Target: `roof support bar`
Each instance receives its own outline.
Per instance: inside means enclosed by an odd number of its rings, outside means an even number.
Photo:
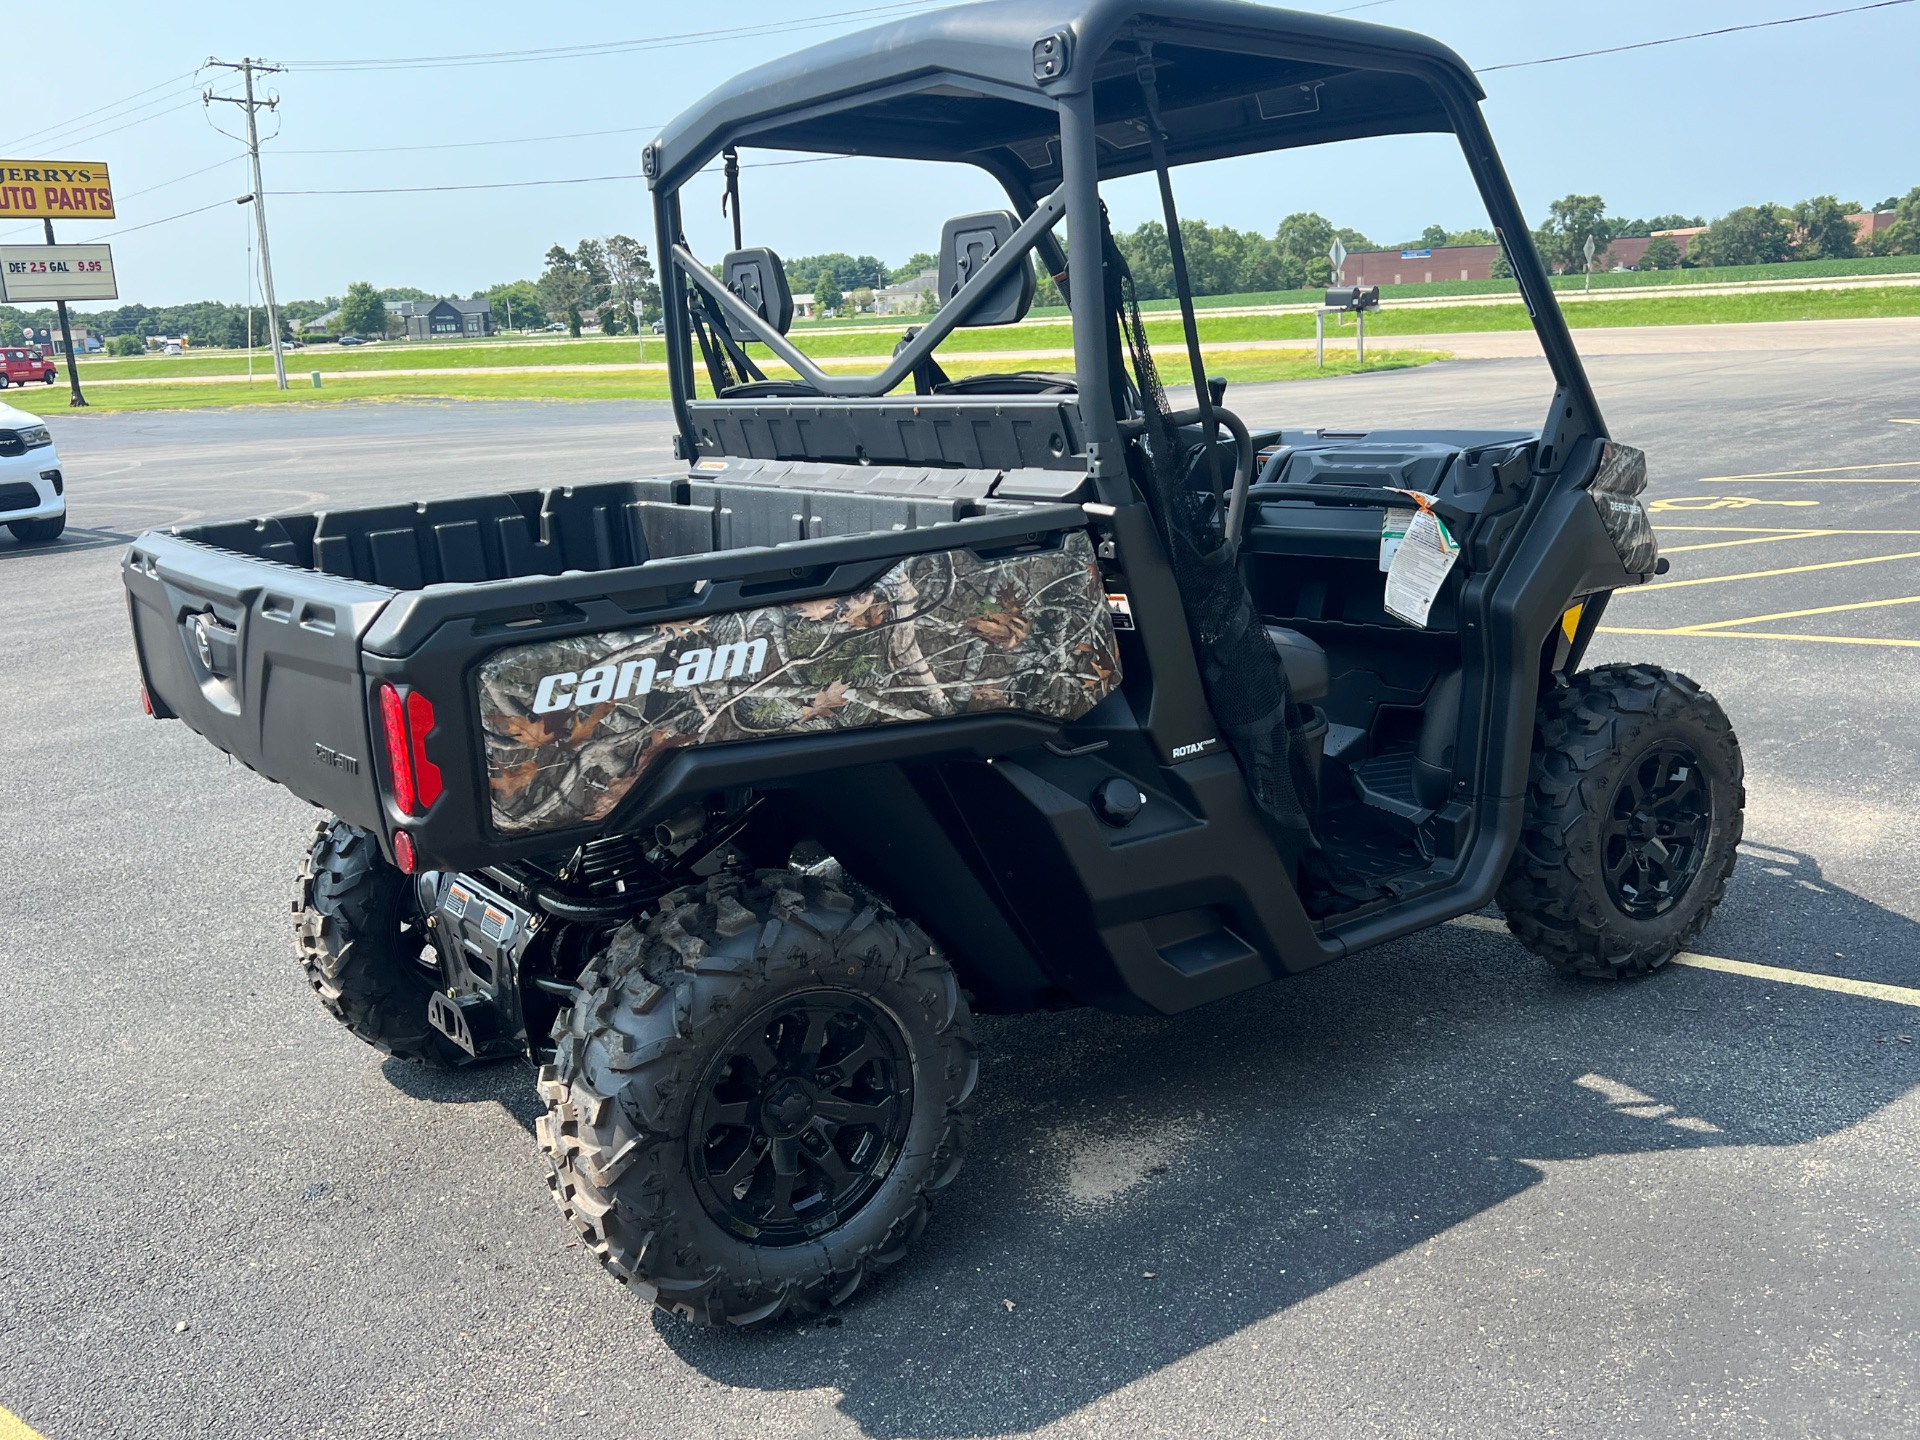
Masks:
[[[893,358],[884,370],[874,377],[831,377],[723,284],[681,242],[674,245],[671,258],[682,274],[798,373],[805,382],[827,396],[875,396],[887,394],[943,341],[1016,265],[1032,263],[1027,258],[1041,236],[1059,223],[1067,211],[1063,190],[1058,188],[1041,202],[1001,248],[966,283],[956,295]]]

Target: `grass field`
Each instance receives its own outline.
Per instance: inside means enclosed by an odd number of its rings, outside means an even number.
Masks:
[[[318,391],[303,383],[283,393],[274,386],[271,375],[250,387],[225,383],[191,382],[133,386],[101,386],[88,393],[92,410],[105,412],[266,404],[324,404],[351,401],[395,401],[425,399],[582,401],[628,399],[664,399],[668,393],[665,372],[624,370],[608,372],[522,373],[477,372],[471,375],[433,376],[386,376],[368,372],[328,381]],[[1311,350],[1251,350],[1208,353],[1208,372],[1237,382],[1295,380],[1356,373],[1351,354],[1330,355],[1324,372],[1316,368]],[[1365,370],[1369,373],[1407,368],[1446,358],[1443,353],[1420,351],[1371,352]],[[958,362],[947,367],[955,377],[1011,367],[987,362]],[[1177,384],[1179,352],[1157,352],[1164,375]],[[784,367],[770,366],[771,375],[791,375]],[[832,370],[858,370],[862,366],[835,365]]]
[[[1920,256],[1909,255],[1653,272],[1595,273],[1590,284],[1594,292],[1619,288],[1660,286],[1682,289],[1690,286],[1801,281],[1816,279],[1920,274]],[[1383,301],[1481,295],[1517,295],[1517,288],[1511,280],[1453,281],[1380,286]],[[1318,304],[1325,298],[1322,288],[1195,297],[1196,309]],[[883,328],[911,322],[917,317],[863,317],[796,322],[794,330],[871,324]],[[1571,274],[1552,278],[1553,289],[1564,296],[1584,292],[1583,276]],[[1172,298],[1142,301],[1142,311],[1173,311],[1178,305]],[[1032,311],[1035,318],[1066,314],[1064,308],[1054,307]],[[1406,261],[1407,269],[1426,262]]]
[[[295,389],[283,393],[273,386],[271,367],[257,359],[252,386],[214,378],[244,374],[245,356],[217,354],[82,363],[82,381],[159,380],[179,383],[93,384],[87,392],[96,409],[113,410],[419,397],[576,400],[665,397],[662,343],[646,341],[646,369],[634,369],[638,344],[632,336],[609,339],[407,347],[301,354],[289,368]],[[1566,298],[1564,311],[1574,329],[1920,315],[1920,284],[1870,289]],[[1070,366],[1071,326],[1057,323],[958,331],[940,348],[948,373]],[[1526,311],[1512,304],[1385,309],[1368,320],[1369,338],[1529,329]],[[1203,315],[1202,340],[1219,345],[1312,339],[1312,314]],[[862,333],[794,334],[796,344],[829,368],[854,372],[878,369],[887,336]],[[1300,379],[1316,374],[1307,351],[1247,351],[1210,354],[1208,367],[1233,379]],[[1177,317],[1158,313],[1145,321],[1150,338],[1177,373],[1180,329]],[[1425,352],[1390,355],[1377,351],[1367,369],[1392,369],[1441,357]],[[1329,332],[1330,355],[1346,350],[1351,327]],[[472,371],[445,375],[383,374],[406,369]],[[306,377],[314,368],[324,372],[324,389],[313,390]],[[1330,360],[1327,374],[1347,373],[1351,360]],[[991,352],[1016,353],[1029,358],[989,360]]]

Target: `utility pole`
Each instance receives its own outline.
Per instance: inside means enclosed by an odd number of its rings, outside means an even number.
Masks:
[[[208,59],[208,66],[240,70],[243,76],[244,99],[212,95],[210,90],[202,97],[207,104],[216,101],[243,106],[246,114],[247,142],[251,159],[253,183],[252,200],[260,250],[263,289],[268,315],[270,337],[278,388],[287,391],[288,385],[272,271],[265,214],[256,113],[259,108],[277,108],[277,99],[255,100],[253,78],[256,72],[263,74],[281,73],[283,67],[266,65],[244,57],[238,64]]]
[[[86,407],[88,403],[81,392],[66,300],[59,300],[56,304],[70,387],[70,408]],[[49,246],[55,245],[54,229],[50,218],[43,217],[46,241]]]

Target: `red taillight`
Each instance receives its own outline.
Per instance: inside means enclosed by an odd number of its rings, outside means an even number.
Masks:
[[[150,718],[154,718],[154,710],[150,695],[146,687],[143,684],[140,688],[140,697],[144,712]]]
[[[411,755],[415,789],[419,806],[422,811],[431,807],[443,792],[440,769],[426,755],[426,739],[435,727],[435,712],[430,700],[420,691],[412,690],[407,699],[407,716],[411,742]]]
[[[416,866],[416,850],[410,834],[403,830],[395,832],[393,845],[396,864],[403,874],[414,874]]]
[[[429,698],[416,689],[403,693],[390,683],[382,682],[378,688],[380,719],[387,752],[392,797],[398,809],[407,816],[426,812],[444,792],[441,769],[428,757],[426,743],[436,724],[435,710]]]
[[[390,781],[394,801],[403,814],[415,813],[415,789],[412,751],[407,736],[404,704],[398,691],[390,684],[383,682],[379,688],[379,702],[389,763]]]

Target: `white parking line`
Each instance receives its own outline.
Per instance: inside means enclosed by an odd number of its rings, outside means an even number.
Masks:
[[[1681,951],[1672,958],[1673,964],[1762,980],[1836,992],[1898,1004],[1920,1007],[1920,989],[1854,979],[1847,977],[1766,965]],[[1465,915],[1448,922],[1455,927],[1510,936],[1506,924],[1499,919],[1481,915]]]

